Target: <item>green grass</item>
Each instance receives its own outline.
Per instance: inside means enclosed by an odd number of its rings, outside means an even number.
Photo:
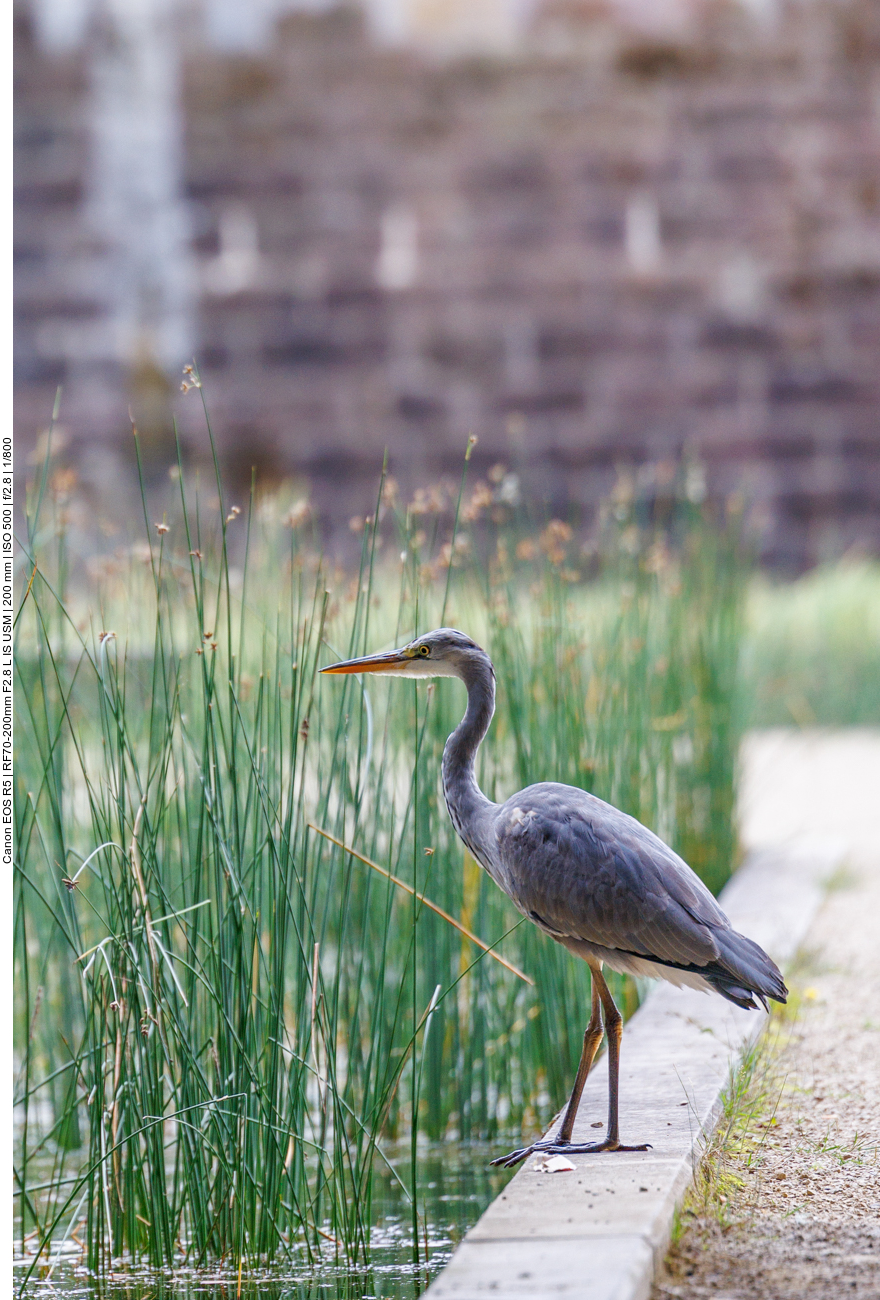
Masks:
[[[880,725],[880,564],[866,559],[846,559],[836,564],[824,566],[787,585],[763,579],[753,582],[748,602],[744,672],[750,688],[752,726]]]
[[[693,1180],[674,1216],[666,1268],[676,1275],[686,1272],[688,1251],[699,1250],[699,1242],[715,1230],[726,1231],[742,1210],[748,1190],[745,1175],[752,1174],[762,1158],[762,1145],[776,1124],[776,1112],[783,1095],[784,1079],[780,1072],[779,1060],[797,1017],[798,993],[784,1007],[774,1003],[768,1024],[756,1042],[752,1044],[732,1069],[722,1099],[721,1121],[703,1146]]]
[[[158,1267],[220,1259],[246,1268],[288,1256],[362,1263],[370,1254],[372,1176],[386,1139],[409,1140],[414,1262],[422,1233],[417,1170],[418,1138],[495,1139],[533,1132],[566,1100],[589,1007],[589,971],[522,920],[464,851],[449,824],[438,785],[441,747],[464,707],[459,685],[317,678],[323,663],[400,642],[443,621],[463,626],[487,646],[497,666],[500,708],[480,761],[484,789],[497,799],[538,778],[582,784],[639,817],[678,847],[716,890],[737,858],[732,816],[740,717],[737,668],[746,580],[734,528],[719,532],[686,500],[669,520],[648,524],[625,491],[610,506],[597,546],[585,557],[562,522],[532,526],[478,484],[458,503],[436,509],[427,496],[403,508],[386,482],[376,502],[380,525],[366,523],[357,573],[330,572],[310,544],[307,526],[271,497],[234,511],[219,481],[201,487],[181,466],[177,498],[145,512],[145,542],[88,570],[67,550],[63,488],[49,463],[30,492],[16,648],[18,671],[15,918],[18,1238],[47,1243],[78,1227],[96,1273],[120,1257]],[[526,984],[417,899],[426,896],[535,980]],[[310,828],[311,823],[410,884],[410,894]],[[635,986],[614,976],[614,989],[627,1012],[638,1003]]]

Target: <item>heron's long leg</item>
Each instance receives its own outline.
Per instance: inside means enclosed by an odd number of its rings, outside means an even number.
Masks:
[[[540,1141],[493,1160],[491,1164],[510,1168],[518,1164],[532,1153],[569,1155],[619,1151],[627,1152],[648,1150],[650,1144],[627,1146],[619,1142],[618,1101],[620,1046],[622,1034],[622,1018],[600,969],[591,965],[593,1000],[593,1009],[585,1038],[583,1051],[574,1089],[558,1136],[548,1141]],[[598,1019],[597,998],[601,1003],[605,1031],[608,1037],[609,1083],[609,1111],[607,1132],[603,1140],[596,1142],[571,1144],[570,1137],[585,1081],[601,1035]],[[587,1062],[588,1042],[593,1037],[591,1030],[596,1032],[595,1043],[590,1042],[590,1056]]]
[[[602,1038],[603,1030],[600,1008],[600,993],[596,978],[597,973],[601,977],[597,970],[593,975],[591,986],[591,1016],[584,1035],[582,1052],[574,1085],[556,1141],[561,1144],[569,1144],[572,1133],[584,1086]]]
[[[608,1041],[609,1090],[608,1102],[608,1121],[605,1141],[619,1150],[619,1074],[620,1050],[623,1028],[622,1018],[602,973],[595,969],[592,973],[594,988],[598,987],[598,995],[601,1000],[604,1018],[604,1026]],[[627,1149],[645,1149],[643,1148],[623,1148]]]

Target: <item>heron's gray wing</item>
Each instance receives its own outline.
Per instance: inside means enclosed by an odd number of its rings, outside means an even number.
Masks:
[[[569,937],[678,965],[703,965],[718,958],[719,950],[713,931],[729,931],[729,923],[704,885],[679,856],[639,822],[593,796],[570,787],[548,783],[528,788],[502,805],[496,817],[497,850],[509,893],[519,909],[557,938]]]

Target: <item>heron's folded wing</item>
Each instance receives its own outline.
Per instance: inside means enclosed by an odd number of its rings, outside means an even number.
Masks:
[[[634,819],[586,793],[550,784],[531,788],[501,808],[496,830],[499,853],[515,904],[556,937],[570,937],[680,965],[703,965],[718,958],[719,950],[713,931],[730,929],[727,920],[704,885],[672,850]]]

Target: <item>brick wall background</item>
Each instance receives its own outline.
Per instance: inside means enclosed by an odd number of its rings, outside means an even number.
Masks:
[[[331,527],[368,508],[385,446],[405,490],[458,468],[468,434],[477,433],[476,469],[501,460],[518,468],[524,489],[560,514],[575,507],[587,517],[623,464],[650,468],[690,452],[704,460],[711,494],[744,490],[762,507],[766,561],[794,569],[857,544],[880,550],[880,4],[808,1],[784,5],[772,30],[729,3],[706,5],[691,33],[670,39],[635,37],[586,4],[544,4],[522,49],[510,58],[431,59],[414,51],[376,48],[355,9],[285,16],[266,52],[245,57],[216,53],[182,32],[183,167],[196,302],[195,344],[224,458],[232,477],[305,475]],[[199,422],[191,400],[173,397],[176,382],[150,357],[101,356],[103,251],[86,223],[88,51],[49,55],[36,45],[26,9],[18,15],[18,431],[26,446],[46,424],[57,382],[65,383],[63,419],[73,453],[97,482],[127,438],[130,401],[161,463],[173,404],[194,447]]]

